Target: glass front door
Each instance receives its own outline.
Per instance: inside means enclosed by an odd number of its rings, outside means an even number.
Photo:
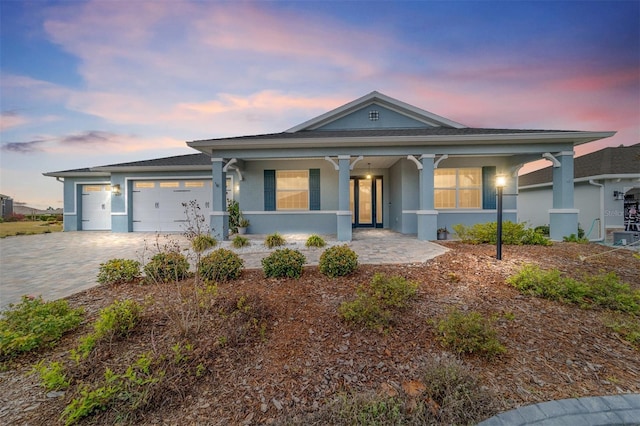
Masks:
[[[352,215],[352,227],[383,227],[382,212],[382,178],[376,177],[370,179],[357,177],[350,180],[350,208]]]

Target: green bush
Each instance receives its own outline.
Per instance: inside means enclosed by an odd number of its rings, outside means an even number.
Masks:
[[[100,311],[98,319],[94,322],[94,333],[98,338],[125,337],[130,333],[140,320],[143,308],[139,303],[133,300],[128,299],[120,301],[117,300],[110,305],[104,308]]]
[[[525,229],[525,223],[516,223],[509,221],[503,221],[502,230],[502,243],[506,245],[519,245],[526,244],[549,245],[552,243],[543,235],[533,230]],[[490,222],[486,223],[481,223],[470,226],[466,226],[462,224],[457,224],[452,227],[457,236],[462,242],[474,244],[496,244],[497,240],[497,222]]]
[[[201,253],[209,249],[214,247],[218,244],[217,240],[213,237],[209,235],[202,234],[194,237],[192,241],[191,240],[192,247],[196,253]]]
[[[367,327],[373,329],[383,329],[391,324],[393,317],[393,312],[389,309],[380,304],[377,300],[366,293],[358,293],[357,299],[351,301],[343,302],[339,308],[339,312],[343,319],[349,322]]]
[[[21,353],[31,351],[47,345],[54,345],[64,333],[77,327],[82,319],[83,312],[81,308],[71,309],[66,300],[60,300],[48,302],[43,302],[42,297],[32,298],[24,296],[19,304],[10,304],[8,309],[2,313],[0,321],[0,359],[14,357]]]
[[[393,321],[395,312],[407,306],[410,299],[415,297],[418,285],[399,276],[388,277],[382,274],[375,274],[369,286],[360,286],[355,300],[342,303],[339,308],[339,313],[346,321],[362,325],[369,328],[378,329],[387,327]]]
[[[637,350],[640,350],[640,317],[628,314],[614,314],[605,319],[605,325],[621,336],[625,340],[632,344]]]
[[[524,265],[518,273],[508,278],[507,282],[523,293],[566,303],[574,303],[584,307],[598,307],[621,312],[640,313],[640,290],[634,290],[628,284],[621,282],[615,273],[602,274],[590,276],[586,275],[582,280],[577,280],[567,277],[563,277],[557,269],[543,270],[535,265]]]
[[[272,248],[285,245],[286,241],[285,240],[280,234],[276,232],[267,236],[265,239],[264,244],[267,248]]]
[[[45,361],[43,360],[33,366],[31,373],[37,373],[40,377],[42,386],[48,391],[68,389],[70,382],[65,373],[62,364],[58,362],[48,362],[45,366]]]
[[[141,265],[138,261],[127,259],[112,259],[108,261],[100,264],[99,272],[97,277],[97,281],[102,284],[123,283],[129,283],[141,277]]]
[[[244,262],[236,253],[227,249],[221,248],[214,251],[208,255],[202,258],[198,266],[201,277],[208,281],[221,282],[239,278],[243,268]]]
[[[305,244],[306,247],[324,247],[326,244],[325,240],[321,237],[318,235],[314,234],[310,236],[309,236]]]
[[[444,346],[454,351],[459,354],[478,354],[488,358],[492,358],[506,352],[506,348],[499,342],[496,332],[492,325],[491,321],[485,318],[480,313],[473,311],[465,314],[457,309],[452,309],[448,315],[437,322],[437,331]]]
[[[334,246],[327,249],[321,254],[319,262],[319,269],[321,273],[330,277],[335,277],[348,275],[356,270],[358,265],[357,261],[358,257],[354,251],[345,244],[345,245]]]
[[[582,237],[578,236],[575,234],[571,234],[568,236],[564,236],[563,239],[564,242],[573,242],[582,244],[586,244],[589,243],[589,240],[583,236]]]
[[[550,229],[549,225],[541,225],[534,228],[534,229],[536,232],[541,234],[546,237],[549,237],[550,233]]]
[[[232,233],[237,233],[240,219],[241,215],[240,209],[238,201],[234,200],[229,200],[227,206],[229,231]]]
[[[171,251],[167,252],[162,252],[154,255],[149,263],[143,268],[148,281],[157,282],[179,281],[188,277],[189,272],[189,263],[185,256],[178,252]]]
[[[299,251],[285,248],[283,249],[278,249],[267,257],[262,259],[263,270],[266,277],[278,277],[299,278],[302,274],[304,262],[306,264],[306,257]]]
[[[233,238],[232,242],[232,246],[235,248],[241,248],[250,246],[250,241],[248,238],[241,235],[237,235]]]

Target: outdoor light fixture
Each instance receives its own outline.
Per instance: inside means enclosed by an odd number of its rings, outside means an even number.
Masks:
[[[506,177],[501,175],[496,175],[497,201],[497,238],[496,243],[497,249],[497,253],[496,257],[498,261],[502,259],[502,214],[503,206],[502,208],[503,190],[506,183]]]
[[[370,179],[372,178],[371,171],[371,167],[369,162],[368,165],[368,172],[366,176],[366,179]]]
[[[116,196],[120,196],[121,194],[121,188],[120,184],[116,184],[112,186],[112,194]]]
[[[614,191],[614,200],[624,200],[624,197],[625,193],[621,191]]]

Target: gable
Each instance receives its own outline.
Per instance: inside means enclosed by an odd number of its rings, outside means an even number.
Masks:
[[[314,130],[351,130],[403,128],[431,128],[433,126],[388,108],[376,102],[373,102],[365,106],[316,129]]]
[[[293,133],[301,131],[318,130],[354,130],[371,129],[424,128],[439,127],[459,129],[467,127],[461,124],[385,95],[376,91],[374,91],[362,97],[287,130],[285,133]],[[372,105],[380,112],[383,108],[387,118],[385,123],[367,123]]]

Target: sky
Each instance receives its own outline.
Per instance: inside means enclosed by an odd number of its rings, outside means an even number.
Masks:
[[[280,132],[376,90],[376,91],[471,127],[616,131],[613,138],[576,147],[576,156],[609,146],[640,144],[640,1],[296,1],[118,0],[60,1],[0,0],[0,192],[35,208],[62,207],[63,184],[42,173],[194,153],[184,142],[192,140]],[[549,165],[542,160],[531,167]]]

